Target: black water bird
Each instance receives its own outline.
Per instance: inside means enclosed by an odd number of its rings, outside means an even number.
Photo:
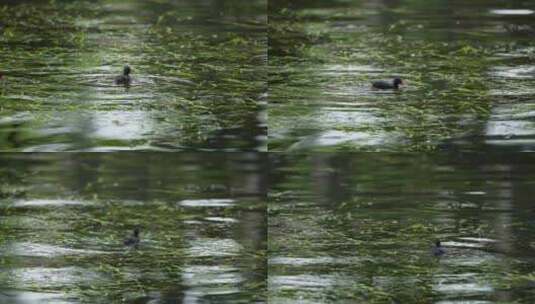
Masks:
[[[124,243],[125,246],[136,246],[138,245],[140,241],[139,232],[140,232],[139,228],[135,228],[133,231],[132,235],[126,238],[123,243]]]
[[[435,243],[435,245],[432,249],[432,254],[435,256],[441,256],[445,254],[446,252],[446,251],[442,246],[440,241],[438,239]]]
[[[384,81],[375,81],[372,83],[372,87],[376,89],[388,90],[389,89],[395,89],[395,90],[399,89],[399,85],[403,85],[403,81],[399,78],[398,79],[397,77],[393,79],[392,82]]]
[[[132,80],[130,76],[131,70],[131,68],[127,65],[126,65],[123,70],[123,74],[116,77],[115,80],[115,84],[120,85],[130,85],[130,84]]]

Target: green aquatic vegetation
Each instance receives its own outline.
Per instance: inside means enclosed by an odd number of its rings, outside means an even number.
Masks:
[[[532,155],[517,155],[520,159],[503,160],[503,155],[468,155],[376,153],[344,154],[311,154],[282,155],[277,157],[271,174],[272,182],[269,206],[269,248],[271,256],[269,271],[272,281],[270,297],[282,301],[306,301],[327,303],[350,302],[383,303],[423,303],[466,299],[466,295],[495,302],[494,298],[506,294],[509,302],[530,301],[533,282],[533,266],[529,257],[534,245],[528,245],[530,232],[534,227],[520,202],[529,197],[530,177],[525,175],[531,168]],[[443,258],[433,257],[430,251],[436,238],[442,240],[447,252]],[[508,176],[509,183],[504,183],[504,176]],[[513,194],[505,189],[516,189]],[[506,205],[513,209],[502,209]]]
[[[268,54],[275,59],[278,57],[289,57],[295,60],[300,60],[299,58],[302,53],[307,50],[308,46],[326,38],[320,33],[314,33],[306,32],[304,27],[300,24],[301,18],[292,10],[287,8],[283,8],[279,10],[275,10],[271,9],[269,13],[269,20],[267,33],[269,38],[268,50]]]
[[[20,290],[39,293],[56,293],[58,297],[84,302],[105,301],[138,301],[142,298],[177,300],[185,290],[197,290],[199,299],[219,297],[222,291],[224,300],[247,303],[254,299],[265,300],[265,245],[263,241],[265,204],[261,194],[251,190],[240,190],[244,179],[253,176],[260,171],[250,155],[226,154],[229,158],[221,158],[214,154],[125,153],[118,157],[115,153],[62,154],[27,154],[26,157],[7,153],[1,161],[5,165],[0,173],[0,179],[14,189],[28,187],[32,190],[25,198],[4,198],[0,207],[0,217],[3,224],[0,228],[0,278],[3,288],[10,294],[16,294]],[[124,248],[123,241],[136,225],[141,227],[141,241],[138,248]],[[202,200],[211,198],[228,198],[230,205],[204,206]],[[185,200],[200,200],[198,205],[185,206],[179,203]],[[241,191],[248,191],[245,198],[240,197]]]
[[[0,59],[7,64],[1,68],[6,76],[0,99],[0,107],[7,120],[20,120],[21,113],[25,113],[24,120],[17,129],[17,141],[10,135],[7,126],[3,143],[7,149],[32,149],[45,145],[53,149],[112,149],[121,147],[135,149],[215,149],[214,145],[230,145],[229,149],[241,149],[247,146],[262,146],[260,135],[266,132],[257,116],[264,109],[262,97],[266,90],[265,63],[265,27],[258,0],[246,5],[229,4],[220,8],[230,16],[209,10],[209,5],[195,6],[184,4],[188,9],[179,9],[170,3],[135,1],[123,4],[101,1],[94,3],[83,1],[73,3],[59,2],[39,3],[22,3],[4,6],[0,16],[5,24],[0,35],[6,47]],[[113,85],[113,78],[125,63],[132,65],[134,82],[128,90]],[[126,128],[132,139],[118,138],[107,126],[105,117],[115,111],[118,124],[112,123],[115,129]],[[65,131],[64,136],[45,137],[46,129],[60,127]],[[134,116],[144,124],[137,132],[134,125],[123,123]],[[59,120],[55,112],[61,113],[66,119]],[[97,132],[88,132],[92,127]],[[226,138],[226,133],[234,134]]]
[[[83,29],[77,25],[77,20],[82,17],[94,16],[99,6],[89,5],[89,2],[77,1],[77,2],[65,5],[51,2],[47,5],[38,5],[27,3],[21,3],[15,6],[4,5],[0,11],[0,18],[6,25],[2,38],[4,43],[16,45],[38,45],[44,42],[47,42],[59,47],[72,46],[80,46],[83,42],[85,34],[79,30]],[[34,28],[39,28],[39,34],[35,33]],[[57,37],[59,33],[67,34],[62,37]]]
[[[357,4],[339,3],[327,5],[301,4],[270,10],[275,27],[278,22],[289,28],[287,37],[283,30],[274,31],[274,41],[288,39],[289,45],[295,33],[304,37],[319,35],[323,39],[304,41],[296,40],[295,45],[283,46],[294,53],[274,52],[270,58],[270,102],[269,117],[270,131],[275,134],[270,141],[270,147],[278,151],[311,149],[324,151],[385,150],[426,151],[441,149],[460,138],[469,137],[485,138],[485,124],[495,119],[493,111],[497,103],[516,104],[514,92],[529,92],[530,79],[523,82],[495,77],[492,71],[498,65],[515,65],[528,59],[533,43],[524,37],[513,39],[496,35],[477,27],[467,30],[450,27],[447,15],[438,14],[432,18],[422,16],[417,18],[423,9],[412,3],[389,7],[371,8]],[[367,88],[371,80],[394,77],[399,75],[409,84],[395,97],[389,94],[377,94]],[[372,146],[351,139],[352,134],[362,134],[373,138],[386,138],[382,144]],[[338,130],[340,140],[333,140],[334,144],[313,143],[313,136],[333,133]],[[354,113],[357,118],[364,111],[370,113],[371,119],[357,119],[352,127],[348,118]],[[322,117],[349,117],[326,122]],[[504,88],[503,95],[495,93],[498,87]],[[441,12],[440,4],[429,4]],[[486,19],[473,21],[486,25]],[[346,131],[348,141],[343,140]]]

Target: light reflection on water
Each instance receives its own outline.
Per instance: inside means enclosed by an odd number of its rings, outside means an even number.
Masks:
[[[1,254],[5,256],[36,257],[54,257],[72,255],[87,255],[104,254],[107,252],[101,251],[87,250],[68,248],[58,246],[54,246],[45,244],[41,244],[25,242],[20,242],[18,243],[10,244],[4,248],[0,248]]]
[[[3,107],[0,116],[0,151],[45,151],[174,150],[190,150],[194,149],[252,151],[265,150],[265,123],[261,120],[266,83],[263,71],[265,66],[263,41],[265,41],[265,1],[250,1],[246,4],[232,0],[221,3],[217,1],[184,1],[180,3],[165,1],[129,1],[120,3],[105,0],[93,2],[77,2],[7,1],[0,14],[3,50],[0,54],[3,75],[0,98]],[[133,81],[129,88],[115,85],[114,80],[126,64],[131,65]]]
[[[529,245],[534,229],[532,218],[531,198],[534,194],[531,184],[535,159],[530,155],[515,154],[508,157],[504,155],[423,155],[372,153],[340,154],[280,155],[272,172],[272,178],[269,224],[269,294],[275,303],[334,303],[347,302],[370,303],[476,303],[531,302],[532,273],[535,269],[533,260],[534,248]],[[436,239],[440,239],[447,253],[442,257],[434,257],[430,251]]]
[[[265,302],[265,255],[266,245],[264,172],[265,158],[261,154],[165,153],[72,153],[52,153],[48,154],[5,154],[0,157],[0,198],[0,303],[78,303],[82,302],[171,303],[209,302],[220,303],[238,303]],[[140,244],[136,247],[124,247],[123,241],[135,227],[140,227]]]
[[[322,3],[297,3],[289,6],[283,1],[274,1],[271,11],[273,32],[270,61],[270,151],[338,151],[416,151],[441,149],[448,150],[497,150],[532,151],[535,146],[532,124],[533,116],[531,107],[535,77],[531,63],[534,27],[530,19],[534,11],[524,2],[505,7],[501,1],[471,2],[455,1],[455,14],[447,2],[408,3],[396,1],[363,1],[357,2],[329,1]],[[398,75],[407,83],[399,92],[372,90],[370,83],[375,80],[391,80]]]

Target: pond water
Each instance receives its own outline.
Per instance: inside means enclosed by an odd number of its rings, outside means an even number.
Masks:
[[[530,303],[535,303],[535,209],[533,205],[535,172],[535,156],[523,154],[420,155],[364,154],[316,154],[309,156],[277,156],[273,158],[269,196],[268,286],[270,303],[439,303],[443,304]],[[430,252],[435,241],[440,239],[447,253],[441,257],[436,257]]]
[[[210,154],[114,153],[0,155],[0,303],[248,303],[265,301],[266,279],[266,237],[265,180],[263,176],[267,162],[262,154]],[[136,227],[140,228],[140,242],[138,247],[125,247],[122,242]]]
[[[265,105],[266,101],[266,0],[244,2],[235,0],[179,1],[136,0],[124,1],[99,0],[95,1],[0,1],[0,72],[4,75],[0,81],[0,151],[64,151],[159,150],[163,151],[194,150],[257,151],[266,149]],[[113,83],[126,64],[131,65],[133,81],[129,88]]]
[[[275,151],[412,151],[449,150],[478,151],[484,149],[523,151],[535,151],[534,99],[535,71],[533,64],[535,49],[534,8],[531,1],[399,1],[395,0],[323,1],[291,1],[274,0],[269,2],[269,149]],[[406,83],[399,92],[371,90],[372,80],[389,80],[400,76]]]

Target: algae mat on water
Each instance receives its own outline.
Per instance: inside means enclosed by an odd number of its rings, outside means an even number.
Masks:
[[[149,1],[0,1],[0,71],[3,75],[0,98],[0,151],[69,151],[152,150],[261,151],[266,149],[265,103],[266,87],[266,20],[265,1]],[[129,88],[114,85],[114,76],[121,74],[125,63],[132,67],[133,82]]]

